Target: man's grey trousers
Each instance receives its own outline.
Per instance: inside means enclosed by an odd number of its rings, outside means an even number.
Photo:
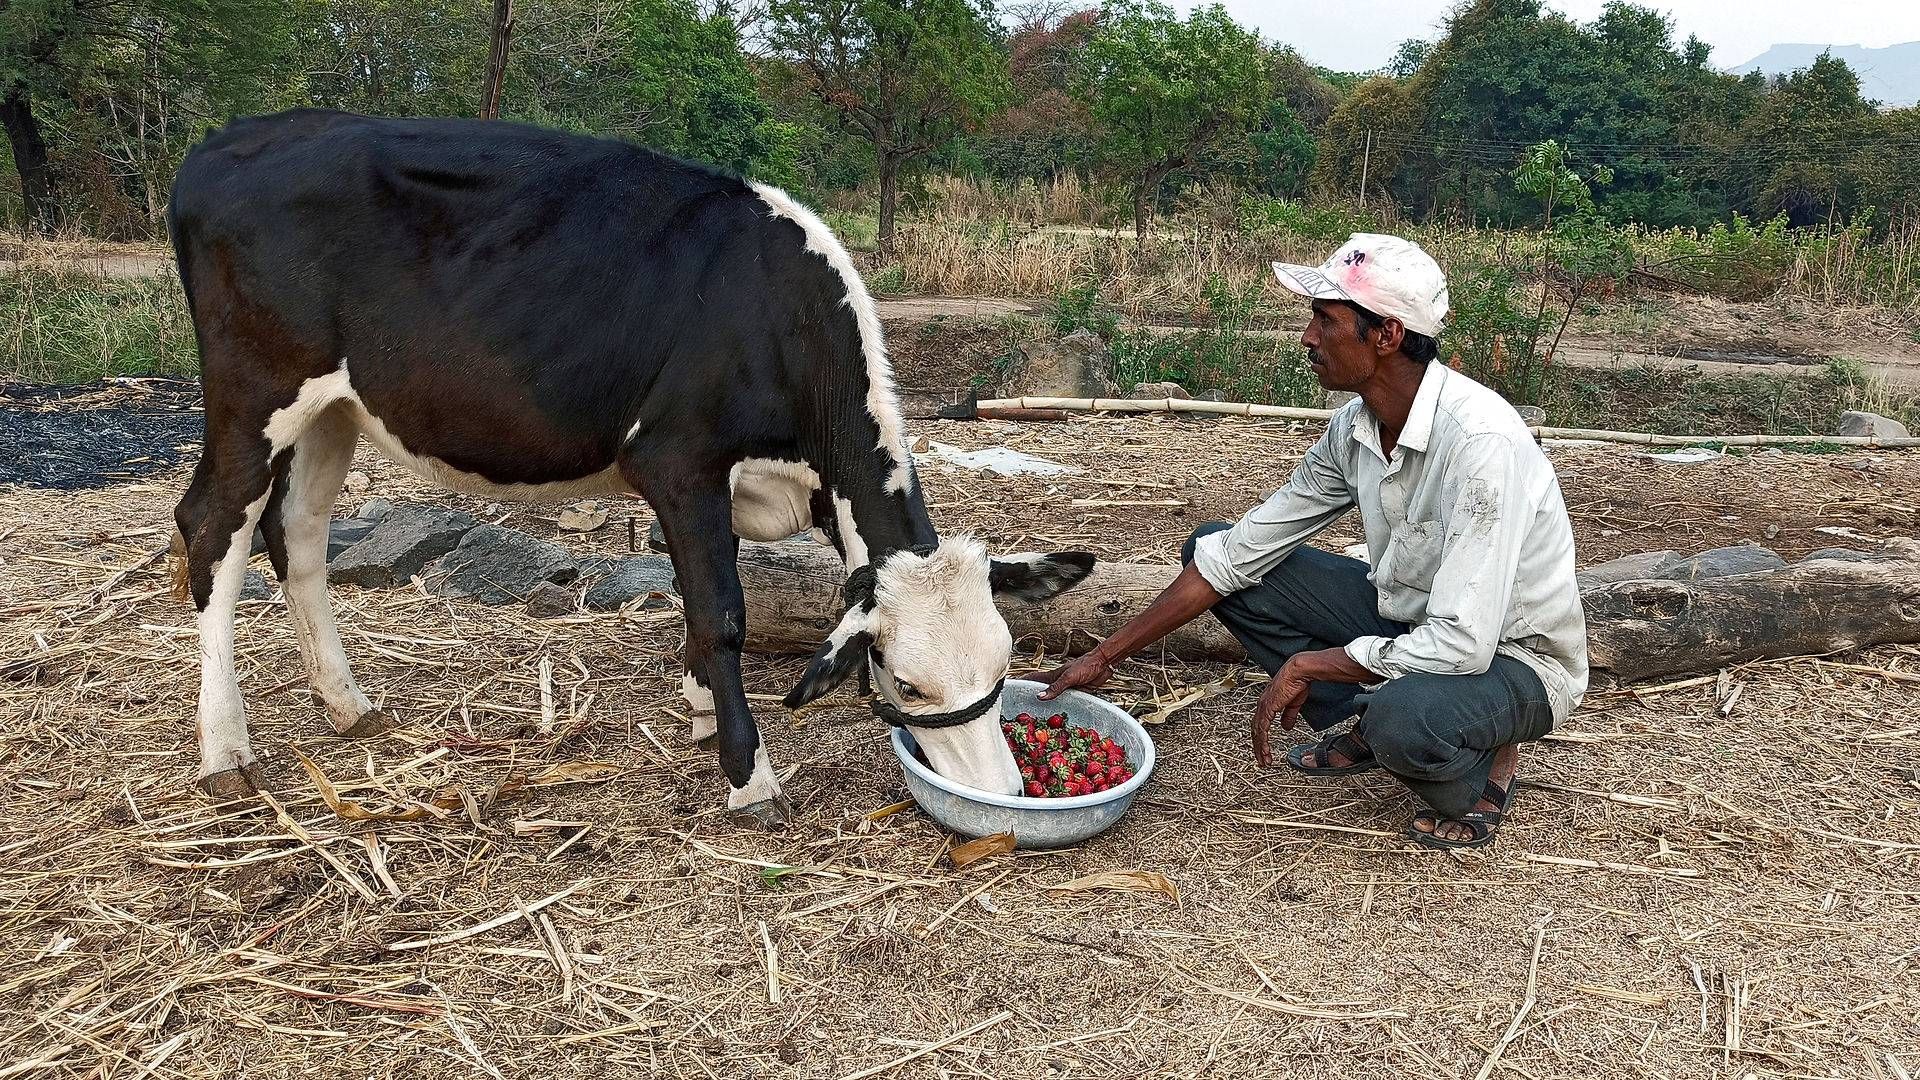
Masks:
[[[1488,671],[1480,675],[1413,674],[1388,681],[1370,694],[1357,685],[1315,682],[1301,716],[1317,732],[1359,714],[1358,732],[1384,767],[1436,811],[1452,819],[1472,809],[1486,785],[1495,751],[1503,746],[1543,738],[1552,728],[1551,705],[1538,676],[1519,660],[1497,655]],[[1366,563],[1302,545],[1252,587],[1225,597],[1211,612],[1243,644],[1251,659],[1273,675],[1294,653],[1339,648],[1362,636],[1400,636],[1410,626],[1380,617]],[[1198,538],[1231,526],[1212,522],[1197,529],[1183,549],[1182,560],[1190,565]]]

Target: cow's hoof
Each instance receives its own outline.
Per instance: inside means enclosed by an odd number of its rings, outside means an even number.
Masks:
[[[790,822],[794,814],[793,803],[782,793],[771,798],[729,810],[727,819],[738,826],[755,828],[765,831],[774,831],[782,829]]]
[[[250,802],[260,791],[265,790],[264,771],[260,763],[256,762],[239,768],[221,771],[201,778],[196,784],[218,805],[224,806]]]
[[[385,709],[375,709],[363,715],[346,729],[338,732],[339,737],[356,739],[373,737],[387,732],[399,726],[398,718]]]

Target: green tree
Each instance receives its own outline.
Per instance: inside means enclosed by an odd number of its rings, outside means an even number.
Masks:
[[[744,173],[752,171],[768,154],[767,109],[759,94],[754,74],[740,48],[737,26],[723,13],[702,14],[692,0],[631,0],[625,16],[631,29],[631,106],[637,115],[638,138],[656,148]]]
[[[1359,190],[1364,172],[1366,189],[1362,197],[1391,196],[1395,176],[1418,177],[1425,162],[1412,160],[1421,150],[1425,118],[1417,82],[1376,76],[1361,83],[1331,113],[1318,141],[1313,177],[1314,186],[1330,198],[1352,197]]]
[[[1095,119],[1103,157],[1132,177],[1136,238],[1142,243],[1167,173],[1191,164],[1203,151],[1222,142],[1243,139],[1266,110],[1267,78],[1259,38],[1237,25],[1219,4],[1197,7],[1184,22],[1157,0],[1115,0],[1103,9],[1100,25],[1083,54],[1085,63],[1075,88]]]
[[[990,5],[969,0],[774,0],[769,9],[771,45],[790,60],[810,92],[872,146],[880,199],[877,245],[883,253],[892,250],[901,169],[1004,108],[1011,94],[1006,60]]]
[[[1860,95],[1858,78],[1844,62],[1822,53],[1810,67],[1779,77],[1737,134],[1735,163],[1728,171],[1743,201],[1757,217],[1785,213],[1793,226],[1810,225],[1855,206],[1856,176],[1848,161],[1875,126],[1875,109]]]
[[[8,0],[0,3],[0,125],[6,132],[29,226],[45,232],[59,227],[67,209],[58,174],[58,149],[50,138],[49,118],[57,118],[75,150],[87,156],[111,181],[144,188],[151,208],[165,169],[157,166],[198,126],[223,117],[235,103],[259,94],[267,71],[284,62],[288,10],[236,0]]]

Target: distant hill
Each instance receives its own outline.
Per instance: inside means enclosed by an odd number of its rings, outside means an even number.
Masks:
[[[1757,70],[1770,76],[1808,67],[1824,51],[1842,60],[1860,77],[1863,96],[1889,107],[1908,107],[1920,102],[1920,40],[1881,48],[1869,48],[1855,45],[1833,46],[1806,44],[1776,44],[1758,57],[1731,70],[1737,75]]]

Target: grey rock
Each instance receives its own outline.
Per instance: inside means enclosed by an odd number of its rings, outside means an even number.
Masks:
[[[588,556],[579,560],[579,572],[576,581],[590,581],[611,572],[618,564],[618,560],[605,556]]]
[[[1229,399],[1224,391],[1217,389],[1205,389],[1196,395],[1196,400],[1215,402],[1227,402]]]
[[[525,600],[544,582],[571,582],[578,574],[578,563],[565,546],[502,526],[483,524],[468,530],[438,564],[428,589],[437,595],[471,598],[486,604],[504,604]]]
[[[1581,591],[1622,581],[1666,577],[1671,570],[1684,560],[1676,551],[1663,550],[1625,556],[1582,569],[1575,576]]]
[[[370,521],[378,521],[393,509],[393,503],[389,500],[382,498],[368,499],[361,505],[355,514],[358,518]]]
[[[1911,438],[1908,428],[1899,422],[1877,414],[1861,411],[1846,411],[1841,414],[1834,431],[1835,435],[1860,437],[1867,435],[1881,440]]]
[[[342,551],[363,539],[371,532],[375,521],[355,518],[332,519],[329,524],[327,557],[330,562]],[[250,549],[250,557],[267,552],[264,530],[256,528]]]
[[[1801,561],[1829,560],[1859,562],[1867,562],[1900,557],[1889,553],[1863,551],[1847,548],[1823,548],[1810,552]]]
[[[1686,581],[1701,580],[1777,569],[1786,565],[1785,560],[1774,551],[1755,545],[1713,549],[1681,561],[1659,576],[1669,579]]]
[[[331,582],[380,588],[395,587],[406,583],[432,560],[452,551],[466,534],[478,525],[477,519],[465,513],[415,504],[398,504],[386,513],[365,538],[345,549],[330,563],[328,577]]]
[[[550,581],[544,581],[537,585],[527,599],[525,611],[530,617],[543,619],[561,617],[575,613],[575,597],[568,588]]]
[[[1542,407],[1531,405],[1516,405],[1515,409],[1523,421],[1529,426],[1540,426],[1546,424],[1546,415]]]
[[[245,573],[238,599],[242,601],[267,601],[272,599],[273,587],[260,571],[249,568]]]
[[[1191,395],[1179,384],[1169,381],[1136,383],[1128,393],[1128,400],[1190,399]]]
[[[671,606],[663,596],[678,595],[672,562],[668,557],[657,555],[642,555],[623,559],[585,594],[584,603],[589,610],[600,611],[618,610],[637,598],[649,597],[643,605],[643,610]]]
[[[1336,390],[1326,392],[1324,408],[1331,410],[1338,410],[1358,398],[1357,393],[1349,391],[1340,391]]]
[[[1080,330],[1054,341],[1032,342],[1020,348],[1006,385],[1007,396],[1090,398],[1112,397],[1118,392],[1113,377],[1113,363],[1102,340],[1090,331]]]
[[[330,563],[348,548],[369,536],[376,525],[375,521],[358,518],[332,519],[329,524],[327,546],[327,558]]]

